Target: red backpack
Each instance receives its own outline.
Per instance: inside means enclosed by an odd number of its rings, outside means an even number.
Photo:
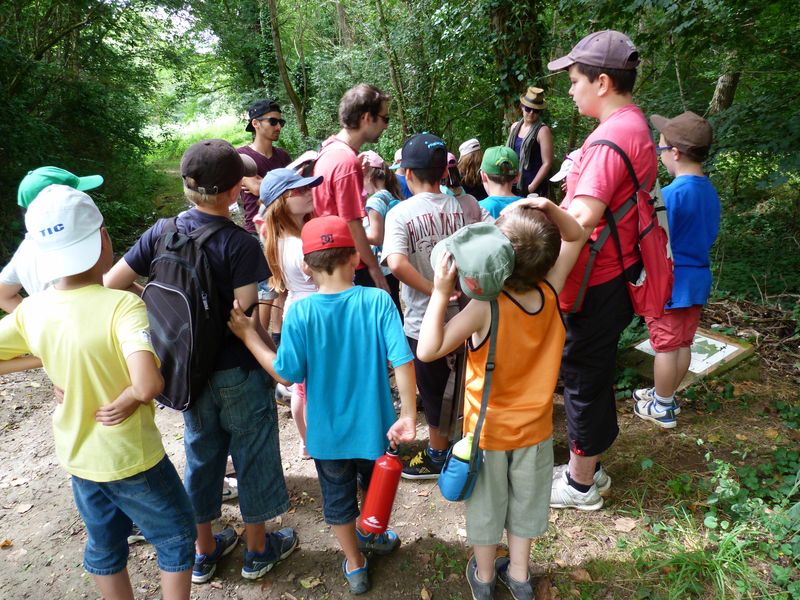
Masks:
[[[586,291],[592,268],[597,255],[611,234],[617,247],[622,272],[625,272],[622,256],[622,249],[616,225],[636,206],[638,215],[638,235],[637,248],[642,259],[643,267],[636,282],[627,281],[627,286],[635,313],[645,317],[659,317],[663,315],[664,309],[672,294],[673,278],[673,261],[668,255],[668,239],[665,229],[658,223],[655,207],[655,202],[650,193],[641,187],[629,158],[619,146],[608,140],[598,140],[588,146],[604,145],[609,147],[620,155],[634,184],[634,192],[630,198],[613,213],[607,207],[604,214],[607,225],[589,246],[589,257],[577,296],[570,312],[580,310]]]

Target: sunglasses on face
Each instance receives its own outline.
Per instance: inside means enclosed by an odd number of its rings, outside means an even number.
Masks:
[[[378,114],[377,117],[383,120],[384,124],[388,125],[390,121],[390,116],[388,115],[384,115]]]
[[[282,128],[286,124],[286,120],[273,117],[265,117],[257,119],[258,121],[262,122],[266,121],[269,125],[273,127],[279,124]]]
[[[522,110],[527,113],[534,112],[534,113],[538,113],[541,112],[537,109],[534,109],[529,107],[525,105],[521,105]]]
[[[674,147],[673,146],[667,145],[663,146],[657,146],[656,149],[657,154],[661,154],[663,151],[670,150]]]

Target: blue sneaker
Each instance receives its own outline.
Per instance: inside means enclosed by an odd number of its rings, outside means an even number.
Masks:
[[[363,566],[352,571],[348,571],[347,566],[347,559],[344,559],[342,565],[342,569],[349,586],[350,592],[354,595],[359,595],[367,592],[370,587],[368,572],[368,563],[366,558]]]
[[[241,573],[244,578],[251,579],[257,579],[263,576],[281,561],[289,556],[298,547],[298,538],[294,530],[288,527],[266,535],[266,550],[262,553],[251,552],[245,549],[244,558],[244,563]]]
[[[360,532],[357,527],[356,531],[358,548],[363,553],[373,553],[377,555],[388,555],[399,547],[401,542],[395,531],[387,530],[383,533],[378,535],[374,534],[367,534]]]
[[[196,584],[206,583],[211,579],[216,570],[217,564],[222,557],[230,554],[238,543],[238,536],[232,528],[226,528],[214,535],[216,546],[215,551],[211,554],[195,554],[195,562],[192,571],[192,582]]]

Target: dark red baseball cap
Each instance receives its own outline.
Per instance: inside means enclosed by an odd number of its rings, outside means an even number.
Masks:
[[[355,248],[355,244],[346,221],[338,216],[330,215],[311,219],[305,224],[301,231],[302,246],[304,255],[317,251],[335,248]]]

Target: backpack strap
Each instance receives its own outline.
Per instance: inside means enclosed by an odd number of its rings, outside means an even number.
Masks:
[[[165,249],[173,251],[188,243],[189,239],[193,240],[202,248],[209,238],[222,229],[237,225],[228,219],[222,220],[215,220],[200,227],[186,234],[180,235],[177,225],[177,217],[171,219],[164,219],[165,222],[162,228],[161,237],[165,238]]]
[[[497,299],[493,298],[490,302],[491,317],[489,345],[485,369],[481,406],[473,437],[473,441],[471,450],[468,479],[475,476],[480,466],[481,460],[479,457],[479,444],[480,436],[487,409],[491,386],[492,373],[495,367],[495,355],[499,318],[499,310]]]

